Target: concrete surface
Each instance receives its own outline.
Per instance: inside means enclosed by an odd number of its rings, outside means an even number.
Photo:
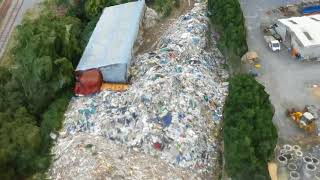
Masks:
[[[320,84],[320,62],[300,62],[292,58],[284,47],[281,52],[275,53],[269,50],[263,40],[263,35],[260,29],[260,22],[266,18],[265,12],[279,6],[294,3],[302,2],[302,0],[240,0],[243,11],[246,20],[247,32],[248,30],[247,39],[249,49],[255,51],[259,54],[262,66],[261,73],[257,80],[266,87],[266,91],[270,94],[270,98],[272,103],[275,107],[276,112],[274,118],[274,122],[278,128],[280,139],[289,140],[294,137],[295,138],[306,135],[303,131],[296,127],[297,126],[284,115],[287,108],[297,107],[301,108],[308,104],[320,105],[320,98],[313,95],[311,87],[314,84]]]

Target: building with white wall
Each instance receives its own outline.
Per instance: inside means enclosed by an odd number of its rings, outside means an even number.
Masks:
[[[291,48],[294,53],[301,55],[302,59],[320,60],[320,15],[309,15],[311,16],[293,17],[286,19],[278,19],[278,26],[276,30],[283,40],[283,43],[289,48]]]

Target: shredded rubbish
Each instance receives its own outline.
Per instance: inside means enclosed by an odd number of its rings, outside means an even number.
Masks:
[[[215,41],[209,33],[209,20],[206,14],[206,2],[198,1],[192,10],[178,19],[161,38],[155,51],[140,55],[134,59],[130,73],[130,80],[131,84],[125,92],[104,91],[88,97],[74,97],[71,101],[68,110],[65,115],[64,125],[52,150],[54,161],[48,173],[49,179],[204,179],[215,179],[219,175],[221,166],[219,162],[220,152],[220,143],[219,136],[223,105],[228,92],[228,73],[221,67],[225,60],[216,46]]]

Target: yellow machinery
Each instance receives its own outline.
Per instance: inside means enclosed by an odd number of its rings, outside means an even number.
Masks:
[[[305,107],[305,110],[303,111],[296,111],[295,109],[289,110],[287,110],[287,116],[291,118],[299,127],[300,128],[305,130],[306,132],[311,133],[315,133],[316,129],[315,119],[316,121],[316,119],[313,114],[307,111]]]

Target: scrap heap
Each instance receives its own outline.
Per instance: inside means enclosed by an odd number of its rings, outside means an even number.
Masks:
[[[56,143],[52,150],[54,157],[54,162],[48,173],[49,178],[56,179],[97,179],[107,177],[111,179],[152,179],[156,178],[165,179],[188,178],[215,178],[219,170],[219,140],[220,122],[222,115],[222,109],[227,93],[228,85],[226,81],[228,74],[221,66],[224,60],[213,39],[209,38],[208,18],[206,14],[206,2],[195,3],[193,10],[180,17],[168,30],[160,40],[155,51],[138,56],[134,61],[131,70],[131,84],[127,91],[123,92],[104,91],[98,94],[88,97],[77,97],[73,98],[65,115],[65,121]]]

